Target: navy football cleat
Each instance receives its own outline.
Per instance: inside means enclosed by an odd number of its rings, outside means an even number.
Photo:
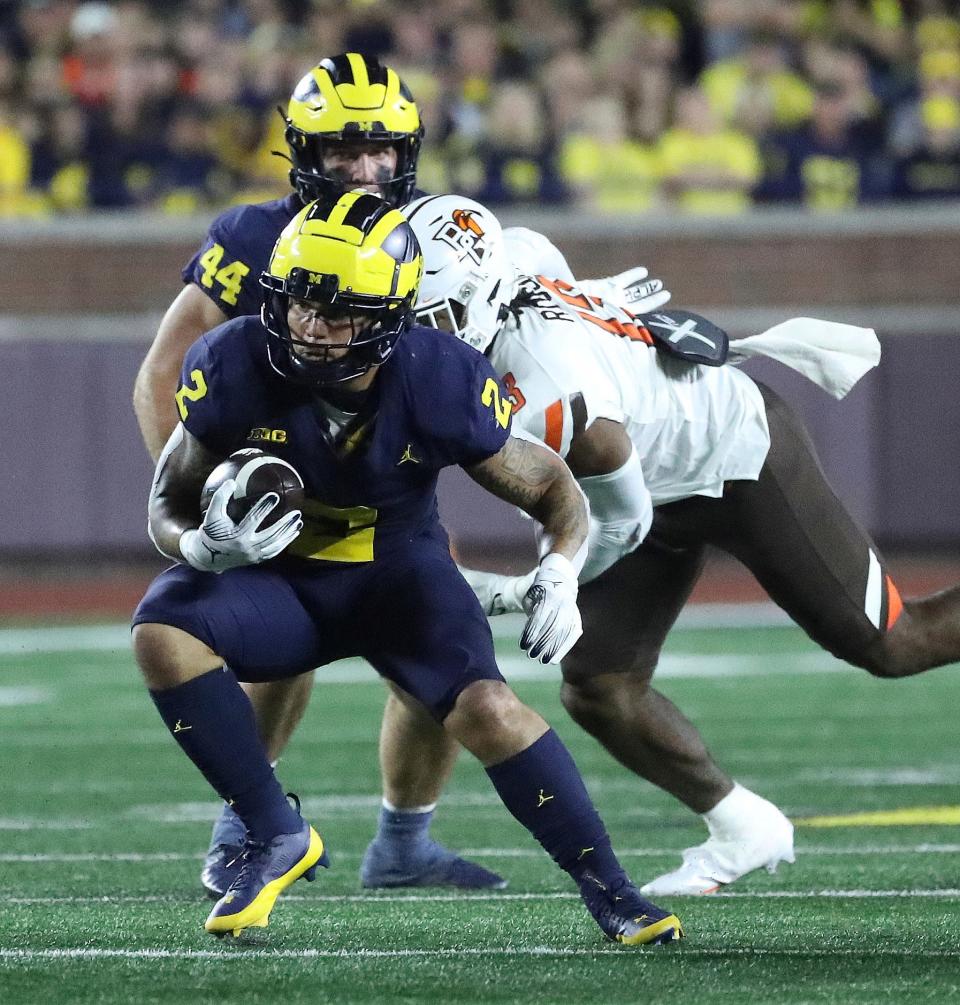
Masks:
[[[210,842],[201,873],[200,881],[208,896],[215,900],[221,898],[239,874],[243,864],[242,859],[246,837],[246,827],[231,807],[224,803],[221,813],[214,824]]]
[[[625,875],[608,888],[592,871],[585,870],[578,880],[581,896],[588,909],[608,939],[627,945],[660,945],[678,940],[684,936],[682,925],[676,916],[658,907],[641,896],[639,891]]]
[[[430,839],[409,844],[395,845],[375,838],[366,849],[361,865],[360,876],[362,886],[366,888],[427,887],[451,887],[463,889],[505,889],[508,881],[497,874],[464,859]]]
[[[267,926],[272,909],[279,895],[302,875],[309,881],[314,880],[317,865],[327,867],[329,863],[322,839],[305,820],[301,830],[292,834],[281,834],[268,843],[247,841],[242,854],[239,874],[212,910],[205,923],[206,931],[219,937],[232,933],[236,938],[246,928]]]

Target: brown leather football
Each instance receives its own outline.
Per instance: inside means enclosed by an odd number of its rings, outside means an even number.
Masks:
[[[226,479],[235,479],[236,486],[227,507],[227,515],[236,522],[240,522],[256,502],[269,492],[275,492],[280,498],[280,502],[260,523],[259,527],[268,527],[293,510],[302,508],[305,495],[303,481],[295,468],[286,461],[256,448],[245,448],[235,452],[213,469],[203,487],[200,503],[201,513],[205,512],[214,493]]]

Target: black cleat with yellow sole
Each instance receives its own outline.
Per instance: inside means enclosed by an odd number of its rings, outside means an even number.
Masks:
[[[661,945],[681,939],[685,935],[677,916],[658,907],[643,897],[631,881],[624,874],[608,886],[589,870],[585,870],[577,879],[582,899],[607,938],[628,945]]]
[[[239,874],[213,908],[205,923],[206,931],[219,937],[232,933],[236,938],[245,928],[266,927],[274,904],[281,893],[301,876],[312,882],[318,865],[326,868],[329,864],[322,839],[305,820],[301,830],[295,833],[279,835],[267,843],[248,840],[242,853],[242,864]]]

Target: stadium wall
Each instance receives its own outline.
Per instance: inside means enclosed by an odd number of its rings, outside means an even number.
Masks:
[[[830,218],[778,210],[725,220],[641,218],[599,224],[590,218],[529,213],[503,220],[542,230],[564,250],[576,275],[612,274],[640,261],[667,281],[675,304],[705,313],[735,335],[751,334],[791,316],[809,315],[873,326],[882,338],[884,361],[840,404],[781,366],[750,364],[751,372],[780,389],[804,414],[831,482],[884,545],[927,550],[960,544],[960,469],[954,460],[960,456],[960,341],[956,334],[960,272],[960,206],[861,211]],[[0,558],[56,558],[93,551],[141,559],[152,552],[145,531],[145,501],[151,474],[130,404],[132,381],[164,308],[178,291],[179,270],[204,235],[206,220],[96,216],[69,220],[0,222],[0,407],[4,440],[0,503],[8,517],[0,541]],[[468,479],[456,472],[442,481],[441,509],[452,535],[468,553],[499,553],[529,539],[529,527],[504,506],[490,504]]]

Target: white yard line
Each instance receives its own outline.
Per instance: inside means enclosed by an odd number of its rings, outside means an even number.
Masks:
[[[53,692],[48,688],[25,686],[0,686],[0,707],[13,707],[45,703],[53,698]]]
[[[658,679],[698,679],[784,676],[857,671],[823,651],[788,653],[775,657],[769,655],[718,653],[664,653],[657,668]],[[336,662],[318,671],[315,679],[318,686],[334,684],[359,684],[380,685],[380,678],[366,663],[358,658]],[[530,660],[517,649],[516,654],[498,653],[498,664],[506,679],[559,683],[559,670],[552,666],[545,666]],[[102,672],[113,672],[113,668],[92,665],[86,668],[87,681]],[[72,662],[68,668],[74,677],[79,671]],[[40,653],[54,651],[41,649]]]
[[[61,818],[50,819],[28,818],[0,818],[0,831],[26,831],[30,832],[38,830],[89,830],[99,825],[95,822],[83,819]]]
[[[87,651],[100,652],[115,651],[125,653],[130,651],[130,627],[124,623],[0,629],[0,656]],[[792,621],[772,603],[745,603],[741,604],[692,604],[683,610],[677,624],[678,628],[703,629],[763,627],[790,625]],[[506,640],[519,637],[524,620],[518,614],[489,619],[495,638]]]
[[[199,851],[194,853],[178,852],[137,853],[133,852],[102,853],[94,852],[70,853],[0,853],[0,863],[37,864],[53,863],[134,862],[140,863],[163,862],[200,861],[205,855]],[[802,857],[812,857],[888,855],[951,855],[960,853],[960,844],[921,843],[913,845],[837,846],[797,846],[796,853]],[[460,854],[468,858],[539,859],[544,857],[543,851],[537,848],[519,848],[470,847],[459,849]],[[668,847],[616,849],[619,857],[660,857],[679,854],[679,849]],[[334,848],[331,853],[339,860],[360,860],[362,852],[338,851]]]
[[[445,959],[472,957],[588,957],[629,953],[625,948],[488,947],[441,949],[397,949],[393,950],[341,949],[266,950],[226,944],[222,948],[209,950],[76,948],[46,949],[0,949],[0,959],[16,962],[39,960],[89,960],[112,959],[163,960],[221,960],[235,966],[240,960],[261,961],[275,959],[305,960],[356,959],[383,960],[412,958]],[[960,958],[960,950],[917,950],[888,948],[866,949],[825,949],[821,948],[771,949],[740,947],[717,949],[680,946],[673,950],[683,957],[715,957],[768,958],[787,957],[828,959],[837,957],[925,959]]]
[[[284,903],[322,903],[339,904],[348,902],[362,904],[387,903],[454,903],[466,901],[515,902],[553,900],[579,901],[579,894],[560,892],[527,893],[458,891],[450,893],[382,893],[318,895],[284,894]],[[700,897],[703,902],[718,899],[821,899],[844,900],[869,899],[907,899],[916,898],[953,900],[960,899],[960,888],[885,890],[851,889],[741,891],[724,891]],[[155,903],[186,904],[191,902],[182,896],[154,895],[136,896],[116,895],[97,896],[5,897],[4,904],[23,906],[81,905],[114,904],[118,905]]]

